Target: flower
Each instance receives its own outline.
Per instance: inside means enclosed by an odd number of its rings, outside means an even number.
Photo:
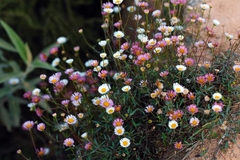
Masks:
[[[74,59],[67,59],[66,62],[68,64],[72,64],[73,60]]]
[[[32,95],[37,96],[39,96],[41,90],[38,88],[36,88],[32,91]]]
[[[175,129],[179,126],[178,125],[177,121],[173,120],[172,120],[170,121],[169,121],[168,125],[170,129]]]
[[[60,62],[60,58],[55,58],[52,62],[51,66],[52,65],[54,67],[56,67]]]
[[[180,46],[177,48],[177,52],[178,54],[176,55],[180,56],[178,57],[186,55],[188,53],[188,49],[184,46]]]
[[[117,31],[113,33],[115,34],[114,35],[116,38],[120,38],[124,37],[124,33],[121,31]]]
[[[101,67],[106,67],[109,63],[108,59],[105,59],[101,61],[100,64]]]
[[[105,83],[101,85],[98,87],[98,92],[101,94],[105,94],[111,89],[110,84]]]
[[[152,12],[152,16],[155,17],[159,17],[161,13],[161,11],[160,10],[156,10]]]
[[[74,140],[72,138],[69,138],[65,139],[63,144],[67,147],[71,147],[74,146]]]
[[[214,19],[213,21],[213,25],[216,26],[220,25],[220,22],[218,20]]]
[[[190,120],[190,122],[189,122],[192,127],[194,127],[198,126],[200,121],[199,120],[198,118],[194,117],[193,116]]]
[[[130,139],[126,138],[122,138],[120,141],[120,145],[125,148],[130,146]]]
[[[182,149],[183,147],[182,142],[175,142],[174,147],[177,149]]]
[[[123,119],[119,118],[115,119],[113,122],[113,126],[116,127],[122,126],[124,124]]]
[[[185,71],[186,69],[187,68],[183,65],[176,65],[176,68],[180,71]]]
[[[121,126],[117,126],[116,128],[115,126],[114,132],[115,134],[119,136],[119,135],[123,135],[125,131],[125,129]]]
[[[207,82],[213,82],[215,78],[215,76],[213,74],[209,73],[205,75],[205,78]]]
[[[22,126],[24,130],[31,130],[33,128],[34,124],[34,122],[32,121],[27,121],[23,123]]]
[[[87,150],[91,149],[92,145],[92,142],[89,142],[85,144],[84,148]]]
[[[198,112],[198,109],[196,105],[194,104],[192,104],[187,107],[189,113],[194,114]]]
[[[87,133],[86,131],[85,133],[81,134],[81,137],[85,139],[87,139],[88,134]]]
[[[84,113],[78,113],[78,118],[82,119],[84,117]]]
[[[177,93],[183,93],[184,91],[184,87],[181,85],[177,83],[174,83],[173,86],[174,91]]]
[[[10,78],[8,81],[9,84],[12,85],[16,85],[20,83],[20,79],[15,77],[16,78]]]
[[[127,92],[132,89],[131,88],[129,85],[125,85],[127,86],[122,87],[122,91],[125,92]]]
[[[41,131],[45,130],[46,126],[44,123],[39,123],[37,126],[37,130],[40,131]]]
[[[222,106],[219,105],[219,104],[215,104],[212,106],[212,110],[217,113],[221,112],[222,110]]]
[[[154,109],[155,108],[151,105],[147,105],[149,106],[146,106],[145,111],[147,113],[151,113]]]
[[[98,43],[101,47],[105,47],[107,43],[107,41],[105,40],[101,40],[103,41],[99,41]]]
[[[206,10],[210,8],[211,7],[207,4],[200,4],[200,8],[201,6],[202,10]]]
[[[222,97],[223,96],[219,93],[214,93],[212,96],[214,100],[220,100]]]
[[[238,64],[233,66],[233,70],[236,72],[240,72],[240,65]]]
[[[67,116],[65,120],[65,122],[72,125],[77,123],[77,118],[75,116],[70,114],[70,115]]]
[[[194,59],[190,58],[186,58],[184,61],[184,62],[186,65],[187,66],[193,66],[194,64]]]
[[[124,1],[122,0],[113,0],[113,3],[118,5],[122,3]]]
[[[108,107],[107,106],[106,111],[108,114],[113,114],[115,110],[115,108],[113,107]]]
[[[57,39],[57,43],[62,44],[66,43],[67,39],[66,37],[60,37]]]

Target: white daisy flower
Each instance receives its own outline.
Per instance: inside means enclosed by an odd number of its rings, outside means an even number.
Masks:
[[[110,84],[105,83],[101,85],[98,87],[98,92],[101,94],[105,94],[111,89]]]
[[[115,126],[114,132],[115,134],[119,136],[119,135],[123,135],[125,131],[125,129],[121,126],[117,126],[116,128]]]
[[[214,93],[212,96],[214,100],[220,100],[222,97],[223,96],[219,93]]]
[[[177,93],[183,93],[184,91],[184,87],[178,83],[174,83],[173,86],[174,91]]]
[[[127,86],[122,87],[122,91],[125,92],[127,92],[131,90],[131,87],[129,85],[125,85]]]
[[[77,123],[77,118],[73,115],[69,114],[71,115],[69,115],[65,118],[65,122],[72,125]]]
[[[125,148],[130,146],[130,139],[126,138],[122,138],[120,141],[120,145]]]
[[[172,120],[170,121],[169,121],[168,125],[170,129],[175,129],[179,126],[178,125],[177,121],[173,120]]]

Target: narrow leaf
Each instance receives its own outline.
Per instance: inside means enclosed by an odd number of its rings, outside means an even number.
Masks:
[[[0,39],[0,48],[1,48],[8,51],[13,52],[17,52],[17,50],[13,47],[15,46],[11,46],[13,45],[9,43],[1,38]]]
[[[20,114],[21,114],[20,110],[20,106],[19,101],[16,100],[15,97],[10,96],[8,99],[9,109],[10,116],[11,118],[12,126],[17,127],[19,126],[20,122]]]
[[[9,113],[6,109],[3,104],[5,103],[2,101],[0,103],[0,118],[2,122],[6,127],[8,131],[11,131],[11,123],[8,123],[12,120],[11,119],[9,115]]]
[[[32,66],[36,68],[39,68],[46,69],[54,71],[59,71],[57,70],[59,69],[55,68],[49,64],[45,62],[43,62],[39,60],[35,60],[34,62],[33,60]]]
[[[0,83],[6,82],[7,81],[11,78],[17,77],[21,77],[25,74],[22,72],[13,72],[6,74],[2,74],[0,77]]]
[[[21,39],[11,27],[7,25],[4,21],[0,21],[0,22],[4,29],[7,33],[11,41],[17,50],[21,58],[24,62],[26,65],[27,63],[27,54],[25,48],[24,42]]]
[[[32,60],[32,54],[28,45],[29,44],[25,44],[25,48],[27,56],[27,60],[26,61],[28,62],[25,62],[29,65],[28,66],[31,64]]]

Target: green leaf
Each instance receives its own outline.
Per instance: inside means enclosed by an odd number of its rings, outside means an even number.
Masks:
[[[3,86],[5,87],[1,88],[0,93],[0,98],[6,95],[10,95],[11,94],[17,90],[22,88],[22,86],[21,85],[13,86],[9,85],[7,86]]]
[[[11,131],[11,122],[10,124],[11,119],[9,115],[9,113],[5,107],[4,106],[4,101],[0,101],[0,118],[2,122],[6,127],[8,131]]]
[[[45,62],[39,61],[41,60],[34,60],[32,64],[33,67],[37,68],[41,68],[50,70],[54,71],[58,71],[58,69]]]
[[[11,96],[8,98],[9,110],[9,111],[11,118],[12,126],[17,127],[19,126],[20,122],[20,116],[21,114],[19,101],[18,100],[17,101],[15,97]]]
[[[29,44],[25,44],[25,48],[27,56],[27,60],[26,61],[28,62],[25,62],[29,65],[28,66],[31,64],[32,60],[32,54],[28,45]]]
[[[15,31],[3,21],[1,20],[0,22],[3,27],[7,33],[11,41],[17,50],[21,58],[24,62],[26,65],[27,63],[28,58],[27,56],[29,55],[27,55],[24,43],[21,38],[17,35]]]
[[[1,48],[8,51],[13,52],[17,52],[17,50],[13,47],[15,46],[11,46],[13,45],[9,43],[1,38],[0,39],[0,48]]]
[[[25,74],[22,72],[12,72],[10,73],[1,75],[0,79],[0,83],[6,82],[7,81],[11,78],[16,77],[21,77]]]

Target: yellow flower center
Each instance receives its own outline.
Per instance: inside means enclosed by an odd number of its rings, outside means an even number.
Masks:
[[[106,107],[107,107],[111,104],[107,101],[106,101],[102,104]]]
[[[199,123],[195,120],[193,122],[192,120],[192,125],[195,126]]]
[[[32,127],[32,123],[31,125],[30,123],[26,125],[26,128],[29,129]]]
[[[216,95],[215,98],[216,99],[220,99],[220,96]]]
[[[118,129],[117,132],[119,134],[123,133],[122,132],[122,129]]]
[[[74,119],[72,118],[68,118],[68,123],[73,123],[74,121]]]
[[[75,96],[74,99],[74,100],[78,100],[79,98],[79,96]]]
[[[176,92],[181,92],[181,89],[180,88],[176,88]]]
[[[128,141],[124,141],[122,142],[123,146],[127,146],[128,145]]]
[[[171,123],[171,128],[175,129],[177,126],[176,122],[175,124],[174,122],[172,125]]]
[[[101,92],[105,93],[106,92],[106,88],[102,88],[101,91]]]
[[[238,68],[235,68],[235,72],[239,72],[240,71],[240,67],[236,67]]]
[[[192,113],[194,113],[196,111],[195,108],[191,108],[188,110]]]
[[[51,81],[52,83],[56,83],[58,81],[56,79],[52,79]]]

